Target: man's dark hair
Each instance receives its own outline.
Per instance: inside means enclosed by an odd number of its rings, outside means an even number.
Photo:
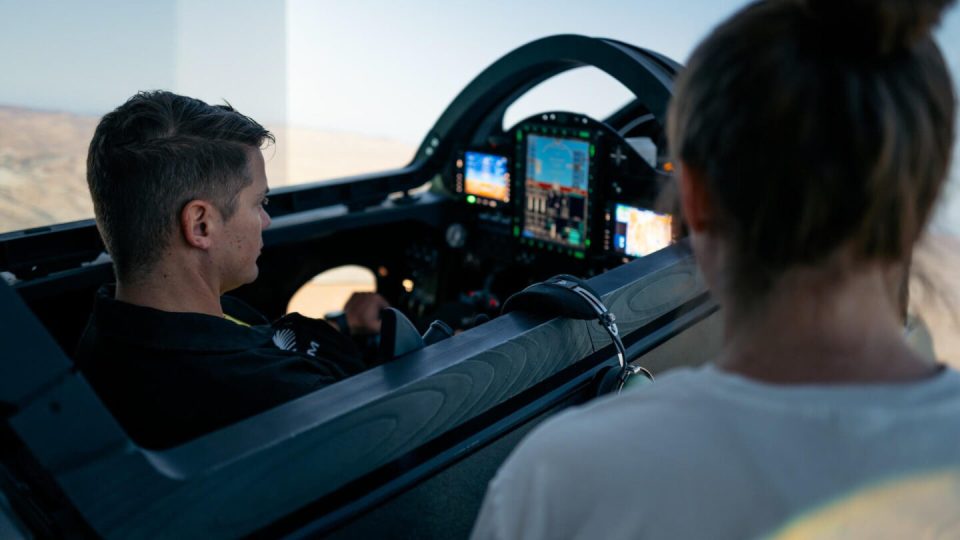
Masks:
[[[796,266],[821,264],[845,246],[857,261],[904,261],[924,228],[945,180],[954,139],[955,98],[946,64],[930,32],[952,0],[767,0],[754,2],[715,29],[697,48],[677,82],[668,121],[669,141],[676,156],[705,174],[708,191],[718,205],[720,229],[731,242],[734,268],[728,280],[744,297],[763,292],[783,271]]]
[[[210,105],[202,101],[164,91],[139,92],[100,120],[90,145],[87,162],[87,181],[93,202],[98,227],[115,266],[119,281],[129,281],[156,262],[176,229],[180,212],[189,201],[199,199],[210,201],[228,219],[236,209],[236,196],[252,179],[248,172],[248,151],[274,139],[273,135],[256,121],[236,111],[229,105]]]

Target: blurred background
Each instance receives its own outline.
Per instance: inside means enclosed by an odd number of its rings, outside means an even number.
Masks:
[[[93,215],[84,177],[86,148],[99,117],[139,90],[167,89],[215,103],[228,102],[273,130],[278,142],[265,151],[270,184],[276,186],[314,182],[401,167],[409,162],[423,137],[445,108],[468,82],[499,57],[536,38],[565,32],[610,37],[661,52],[681,63],[713,26],[747,2],[728,0],[554,2],[543,0],[468,2],[456,0],[412,0],[407,2],[307,0],[89,0],[84,2],[0,0],[0,181],[0,233],[89,218]],[[960,168],[955,160],[948,191],[915,258],[918,277],[912,289],[913,308],[930,326],[937,356],[960,367],[960,241]],[[581,68],[547,81],[513,104],[505,121],[509,125],[542,110],[569,110],[602,118],[629,100],[629,91],[595,68]],[[340,306],[350,291],[373,288],[373,277],[359,270],[343,269],[315,280],[293,307],[315,315]],[[960,11],[952,9],[936,34],[954,73],[960,73]]]

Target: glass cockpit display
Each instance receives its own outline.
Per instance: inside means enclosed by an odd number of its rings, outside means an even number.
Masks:
[[[632,257],[643,257],[668,246],[672,243],[673,235],[673,229],[672,216],[658,213],[652,211],[618,203],[614,207],[612,249],[616,252]]]
[[[507,203],[510,199],[510,178],[507,158],[503,156],[467,151],[464,155],[464,190],[466,194]]]
[[[585,249],[588,237],[590,144],[588,140],[546,136],[530,134],[527,138],[523,237],[542,240],[576,249]]]

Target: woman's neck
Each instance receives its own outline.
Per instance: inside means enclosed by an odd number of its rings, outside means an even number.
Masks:
[[[725,345],[717,364],[719,368],[763,381],[782,384],[896,382],[919,379],[936,373],[937,366],[912,351],[903,339],[903,324],[899,317],[894,274],[891,269],[877,264],[854,271],[829,274],[817,269],[792,270],[782,276],[764,297],[752,303],[750,309],[739,309],[736,301],[725,312]]]

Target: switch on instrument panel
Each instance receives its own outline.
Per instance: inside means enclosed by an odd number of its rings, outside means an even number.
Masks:
[[[610,155],[610,157],[614,162],[618,168],[621,164],[621,163],[627,160],[627,155],[623,153],[621,146],[617,145],[614,150]]]
[[[461,223],[453,223],[446,229],[445,236],[446,241],[449,247],[455,249],[461,249],[465,244],[467,233],[466,229]]]

